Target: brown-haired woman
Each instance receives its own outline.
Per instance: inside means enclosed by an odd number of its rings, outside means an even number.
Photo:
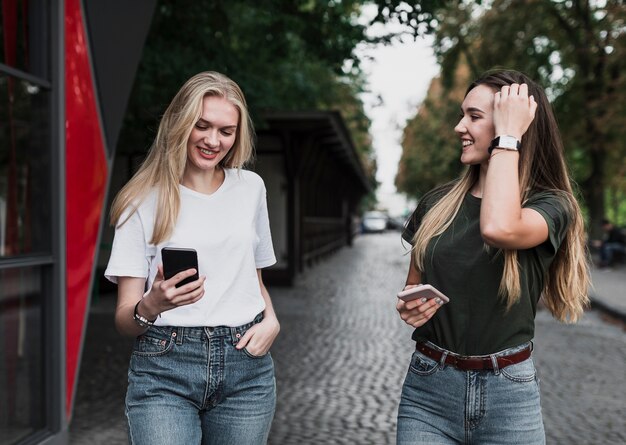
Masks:
[[[545,442],[536,372],[531,356],[535,314],[540,297],[557,320],[574,322],[580,317],[587,302],[589,280],[583,219],[571,186],[564,158],[562,142],[552,109],[542,88],[522,73],[505,70],[489,71],[470,85],[461,108],[461,118],[455,129],[461,140],[461,162],[469,167],[458,180],[427,193],[421,200],[402,236],[413,245],[405,290],[421,283],[431,284],[450,298],[445,305],[440,299],[398,301],[397,308],[403,321],[416,328],[412,337],[417,343],[403,387],[398,416],[398,444],[478,443],[483,444],[541,444]]]

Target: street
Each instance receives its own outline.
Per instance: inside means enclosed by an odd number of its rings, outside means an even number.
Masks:
[[[378,235],[359,236],[352,247],[343,249],[305,271],[292,288],[269,288],[281,325],[281,332],[272,349],[276,370],[278,401],[270,438],[271,445],[306,444],[395,444],[396,412],[402,383],[414,345],[410,338],[412,329],[403,323],[395,311],[395,295],[403,286],[409,261],[397,231]],[[547,444],[626,444],[626,411],[624,401],[626,350],[626,333],[622,326],[605,322],[597,311],[589,311],[578,325],[562,325],[552,319],[546,309],[538,312],[534,358],[539,373]],[[71,444],[110,445],[126,443],[126,423],[123,408],[127,366],[132,340],[118,336],[113,327],[114,296],[104,296],[92,307],[70,434]]]

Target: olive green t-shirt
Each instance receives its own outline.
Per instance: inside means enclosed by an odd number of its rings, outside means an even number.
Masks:
[[[450,301],[439,309],[430,321],[415,330],[413,340],[427,340],[445,349],[464,355],[483,355],[493,353],[528,342],[534,337],[534,320],[538,301],[543,290],[545,276],[565,236],[569,223],[568,208],[564,200],[553,192],[540,192],[533,195],[523,206],[538,211],[546,220],[549,230],[549,239],[540,245],[530,249],[518,251],[521,283],[521,299],[507,312],[504,300],[498,293],[504,265],[503,251],[492,247],[486,248],[480,233],[480,213],[481,199],[467,193],[458,213],[450,227],[441,235],[433,238],[427,246],[424,269],[421,275],[421,282],[431,284],[449,297]],[[427,194],[420,202],[401,236],[410,243],[424,216],[433,205],[445,194],[445,190]]]

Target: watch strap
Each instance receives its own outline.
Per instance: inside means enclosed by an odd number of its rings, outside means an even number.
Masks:
[[[521,142],[516,138],[512,136],[505,135],[499,136],[493,139],[488,150],[488,154],[491,155],[493,150],[497,148],[506,150],[517,151],[521,150]]]

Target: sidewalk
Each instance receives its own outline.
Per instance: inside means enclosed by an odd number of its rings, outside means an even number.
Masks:
[[[619,319],[626,323],[626,265],[620,265],[614,268],[604,269],[593,268],[591,273],[593,286],[590,292],[591,305]]]
[[[345,248],[301,274],[292,288],[270,287],[270,294],[281,323],[281,332],[271,351],[275,363],[278,400],[268,445],[391,445],[395,443],[396,419],[401,387],[415,343],[410,340],[411,329],[400,320],[395,309],[395,293],[404,281],[408,262],[397,233],[357,237],[352,248]],[[541,383],[541,401],[548,444],[626,444],[623,389],[626,384],[624,372],[617,372],[626,362],[626,331],[614,323],[608,323],[594,310],[587,310],[579,324],[563,324],[556,322],[545,309],[537,312],[534,358]],[[116,334],[113,321],[115,295],[103,295],[90,311],[70,434],[70,445],[122,445],[128,443],[124,404],[128,362],[133,340]],[[626,313],[626,266],[615,270],[593,271],[595,307],[605,303]]]

